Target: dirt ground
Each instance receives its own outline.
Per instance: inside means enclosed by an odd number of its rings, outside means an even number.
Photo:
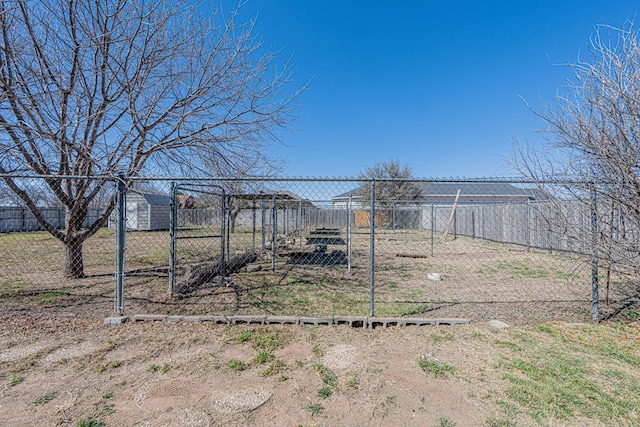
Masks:
[[[79,425],[134,426],[441,426],[534,425],[533,421],[522,414],[509,420],[497,397],[506,385],[498,368],[502,350],[494,345],[510,330],[494,328],[483,322],[451,326],[421,326],[360,329],[343,326],[231,326],[206,323],[130,322],[120,325],[105,325],[102,318],[63,318],[12,315],[4,318],[0,336],[0,426],[37,426],[74,425],[92,419],[105,423]],[[261,337],[274,340],[272,359],[258,361],[261,346],[247,337]],[[455,368],[441,376],[421,370],[420,359]],[[598,422],[577,420],[547,425],[597,426]]]

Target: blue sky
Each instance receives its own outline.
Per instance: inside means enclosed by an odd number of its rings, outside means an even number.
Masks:
[[[552,102],[557,90],[570,76],[570,69],[557,64],[575,61],[581,50],[585,51],[596,24],[623,25],[628,19],[634,19],[640,7],[638,1],[594,0],[568,1],[451,1],[273,0],[249,0],[243,9],[248,16],[257,15],[257,31],[267,46],[281,50],[281,60],[291,55],[297,84],[311,83],[300,99],[299,118],[293,125],[294,131],[279,134],[285,146],[274,146],[273,154],[288,161],[284,176],[352,177],[376,162],[395,159],[412,167],[415,177],[506,177],[517,176],[506,160],[513,152],[513,139],[534,143],[542,137],[535,130],[544,126],[525,105],[522,98],[539,111],[543,104]]]

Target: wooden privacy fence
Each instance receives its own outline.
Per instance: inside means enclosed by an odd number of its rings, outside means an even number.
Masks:
[[[30,211],[25,207],[0,207],[0,232],[10,232],[33,231],[43,230],[42,226],[40,225]],[[41,208],[40,211],[47,222],[61,229],[65,227],[65,208]],[[102,210],[101,208],[89,208],[87,217],[83,223],[83,227],[95,221]]]

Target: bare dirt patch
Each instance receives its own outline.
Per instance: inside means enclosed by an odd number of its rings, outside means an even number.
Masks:
[[[509,413],[509,407],[517,407],[503,394],[510,384],[503,378],[505,361],[518,351],[514,337],[520,336],[515,331],[492,328],[484,323],[450,326],[394,327],[363,330],[344,326],[305,327],[301,326],[229,326],[204,323],[131,322],[116,326],[102,324],[100,319],[58,320],[11,316],[1,332],[3,360],[0,364],[0,419],[7,425],[73,425],[82,419],[99,419],[107,426],[362,426],[395,425],[433,426],[446,419],[460,426],[484,426],[500,421],[514,423],[492,425],[536,425],[524,409]],[[441,375],[427,372],[418,365],[422,356],[452,368]],[[565,419],[561,425],[601,425],[591,418],[587,423]],[[258,362],[257,354],[267,348],[275,348],[270,358]],[[49,392],[53,396],[49,401],[36,404],[37,399]],[[229,360],[239,360],[246,364],[240,369]],[[539,334],[528,329],[523,335]],[[551,417],[544,421],[554,425]]]

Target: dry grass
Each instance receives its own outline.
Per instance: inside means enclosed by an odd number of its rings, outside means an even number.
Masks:
[[[443,243],[441,234],[431,238],[429,232],[377,230],[375,245],[375,315],[380,316],[458,317],[480,320],[497,318],[514,323],[530,323],[548,320],[582,322],[590,319],[590,266],[580,257],[534,250],[528,252],[522,247],[451,236]],[[268,251],[258,262],[262,270],[235,274],[222,287],[218,281],[193,293],[172,297],[168,295],[169,236],[167,232],[128,232],[126,238],[126,274],[125,307],[129,313],[185,314],[357,315],[368,315],[370,310],[369,231],[356,229],[352,236],[351,272],[346,265],[298,265],[287,263],[286,250],[279,251],[273,271]],[[113,304],[114,236],[112,231],[104,229],[84,244],[84,262],[87,278],[69,281],[62,279],[61,244],[44,232],[0,234],[0,254],[5,261],[0,270],[0,298],[9,309],[61,312],[82,315],[96,312],[110,314]],[[186,272],[189,265],[200,263],[220,252],[220,238],[179,239],[177,244],[178,274]],[[254,237],[246,230],[240,230],[231,237],[230,253],[251,249]],[[310,247],[297,242],[288,251],[312,251]],[[191,228],[189,234],[212,235],[213,230]],[[429,273],[440,273],[443,281],[432,281],[427,278]],[[329,245],[328,250],[346,250],[346,246]],[[261,238],[259,233],[254,240],[260,246]]]

